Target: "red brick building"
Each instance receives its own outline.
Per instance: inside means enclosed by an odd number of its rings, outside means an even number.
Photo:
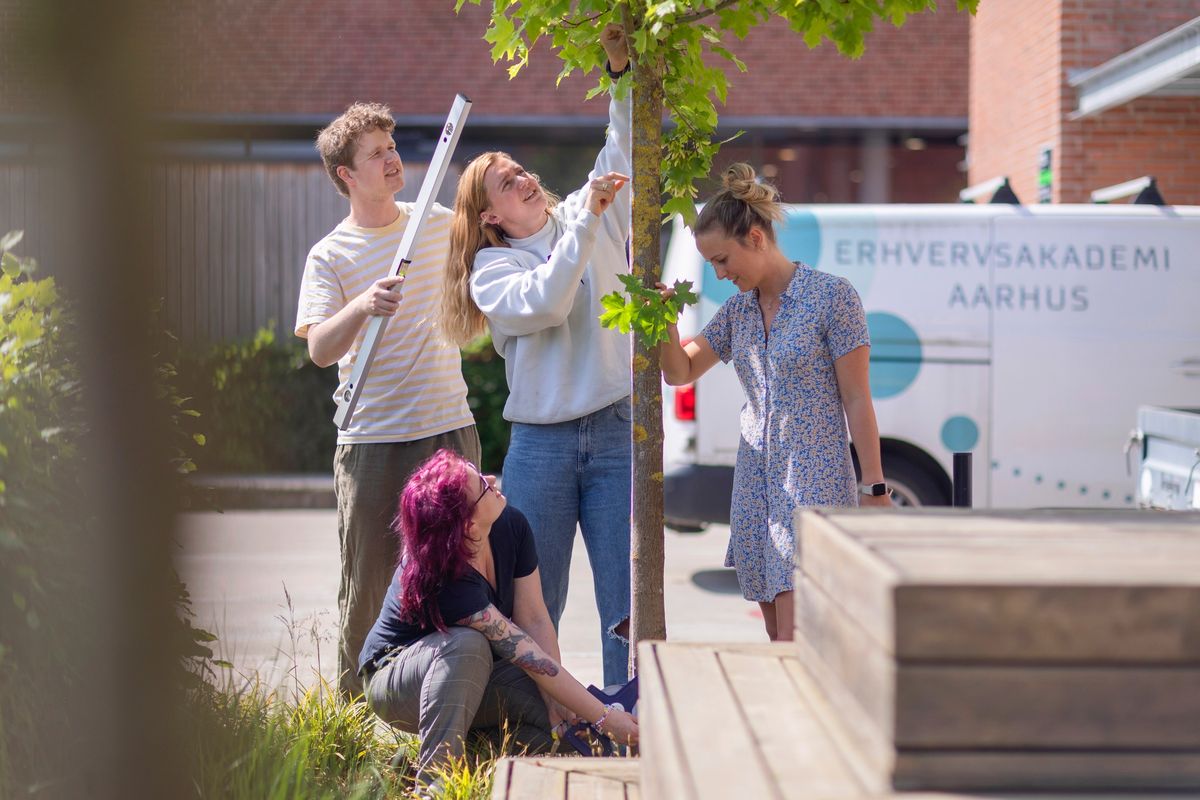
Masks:
[[[969,178],[972,184],[1007,175],[1021,202],[1039,202],[1039,162],[1049,153],[1049,191],[1043,191],[1043,200],[1058,203],[1088,202],[1091,191],[1148,175],[1155,176],[1164,199],[1171,204],[1200,204],[1200,16],[1200,5],[1190,0],[985,0],[971,26]]]
[[[137,21],[137,40],[146,50],[152,109],[172,122],[168,135],[189,141],[191,157],[311,159],[312,133],[354,100],[371,99],[389,103],[398,119],[400,147],[419,161],[458,91],[474,100],[461,154],[497,147],[511,148],[545,174],[575,178],[573,166],[590,160],[605,112],[603,100],[582,101],[595,77],[575,77],[554,87],[560,64],[545,42],[539,45],[528,68],[511,82],[503,66],[493,65],[484,36],[490,7],[466,5],[456,17],[453,0],[269,1],[185,0],[153,6],[153,16]],[[720,109],[724,132],[747,131],[729,154],[754,160],[779,182],[788,199],[799,201],[950,201],[966,179],[959,171],[967,114],[968,16],[948,9],[915,16],[900,30],[885,22],[868,37],[865,57],[851,62],[827,44],[810,51],[799,36],[775,21],[730,44],[749,66],[748,74],[732,73],[728,107]],[[18,112],[34,102],[33,82],[22,80],[20,56],[7,58],[7,76],[0,86],[0,109]]]

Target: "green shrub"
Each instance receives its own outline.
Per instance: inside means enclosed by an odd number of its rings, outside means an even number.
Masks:
[[[45,754],[53,751],[55,732],[68,729],[65,709],[54,703],[44,704],[65,681],[72,631],[59,629],[63,608],[58,594],[72,584],[82,565],[70,557],[72,538],[81,533],[86,522],[72,500],[78,496],[82,476],[76,450],[80,432],[80,384],[67,337],[68,317],[63,311],[53,278],[34,280],[35,263],[16,256],[11,250],[20,240],[20,234],[8,234],[0,245],[0,391],[0,587],[0,698],[0,795],[15,794],[49,777]]]
[[[311,362],[301,339],[279,342],[271,330],[263,328],[250,340],[183,350],[176,355],[179,389],[200,413],[205,433],[205,447],[195,456],[199,470],[206,473],[325,472],[331,471],[337,430],[332,421],[335,405],[332,397],[337,385],[337,367],[319,368]],[[463,372],[468,388],[468,402],[479,430],[485,468],[499,473],[508,444],[509,425],[501,415],[508,394],[503,361],[485,338],[463,353]]]
[[[468,389],[468,403],[475,419],[482,445],[482,468],[486,471],[500,474],[509,441],[511,424],[503,418],[503,409],[509,394],[505,371],[505,362],[494,349],[490,336],[478,340],[463,351],[463,373]]]
[[[270,329],[262,329],[250,340],[182,350],[176,355],[179,389],[199,410],[205,431],[205,446],[195,459],[202,472],[329,472],[332,462],[337,430],[332,422],[334,407],[332,396],[337,384],[336,367],[321,369],[312,363],[302,342],[295,340],[279,343]]]
[[[0,448],[0,600],[0,797],[32,795],[39,787],[55,786],[60,794],[84,777],[66,773],[61,759],[78,729],[70,700],[90,662],[84,654],[101,654],[112,648],[89,615],[80,611],[79,587],[91,585],[93,564],[85,563],[83,542],[95,534],[94,516],[79,498],[87,496],[86,465],[80,445],[87,431],[72,309],[60,296],[53,278],[36,279],[36,263],[12,252],[22,237],[16,232],[0,240]],[[179,659],[172,681],[197,686],[196,675],[217,667],[206,644],[215,637],[191,624],[190,600],[184,584],[174,575],[176,615],[166,644]],[[181,423],[197,413],[172,388],[173,366],[160,360],[156,376],[157,397],[169,406],[174,436],[170,468],[181,475],[194,468],[190,453],[202,438],[182,430]]]

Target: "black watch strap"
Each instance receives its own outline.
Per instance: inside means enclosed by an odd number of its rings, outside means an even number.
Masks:
[[[632,61],[627,62],[625,68],[619,72],[614,72],[611,67],[610,63],[606,60],[605,65],[605,71],[610,78],[614,80],[618,79],[629,72],[632,66]]]

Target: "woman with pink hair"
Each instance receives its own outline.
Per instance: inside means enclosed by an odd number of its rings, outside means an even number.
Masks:
[[[557,637],[542,597],[535,545],[528,522],[496,488],[495,476],[486,475],[451,450],[441,450],[420,466],[403,489],[394,529],[402,539],[403,558],[358,660],[367,702],[375,713],[397,729],[420,735],[418,782],[429,783],[430,769],[463,753],[466,733],[474,729],[497,740],[505,729],[517,745],[535,753],[550,748],[552,726],[580,717],[621,743],[637,743],[638,727],[635,718],[616,706],[604,706],[561,666]]]

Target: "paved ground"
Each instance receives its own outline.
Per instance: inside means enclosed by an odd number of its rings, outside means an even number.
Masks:
[[[219,635],[220,652],[246,680],[257,677],[270,685],[314,685],[318,673],[331,680],[336,669],[336,601],[339,568],[335,512],[326,510],[276,510],[184,514],[180,522],[178,567],[191,593],[198,623]],[[728,537],[728,527],[715,526],[701,534],[677,534],[667,530],[665,585],[668,634],[674,640],[765,641],[758,607],[741,599],[732,571],[721,566]],[[591,575],[582,541],[577,538],[568,604],[559,632],[564,664],[584,685],[601,681],[599,624],[594,605]]]

